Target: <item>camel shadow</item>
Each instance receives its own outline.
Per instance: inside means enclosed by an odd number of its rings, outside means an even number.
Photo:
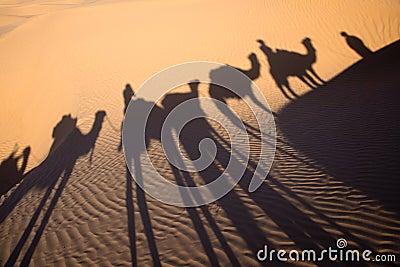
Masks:
[[[228,65],[228,66],[237,70],[241,72],[249,78],[249,80],[245,82],[234,77],[228,67],[221,67],[215,70],[210,73],[211,82],[209,88],[209,93],[212,98],[220,101],[226,104],[228,99],[240,99],[247,96],[252,101],[261,108],[268,112],[272,112],[266,108],[259,100],[254,94],[251,84],[251,81],[254,81],[261,76],[260,75],[261,66],[259,61],[255,53],[251,53],[248,57],[251,65],[249,69],[243,69],[236,67]],[[228,79],[235,79],[235,82],[240,82],[241,96],[217,84],[223,84],[223,81]],[[220,111],[228,115],[230,112],[224,108]]]
[[[314,71],[313,64],[317,61],[316,50],[313,45],[310,38],[306,38],[301,42],[305,47],[307,52],[306,54],[278,49],[274,50],[266,45],[264,41],[260,39],[256,41],[260,44],[260,48],[265,55],[270,65],[270,73],[276,84],[284,96],[290,100],[299,97],[289,84],[288,79],[290,77],[296,77],[311,88],[315,88],[326,82]]]
[[[256,80],[260,75],[260,63],[255,53],[251,53],[248,57],[249,61],[250,61],[251,65],[250,69],[246,69],[246,70],[229,66],[238,70],[244,74],[252,81]],[[218,86],[214,84],[213,83],[211,87],[211,84],[209,88],[209,93],[212,98],[219,100],[225,103],[227,99],[232,98],[240,98],[239,96],[232,92],[220,86]],[[247,89],[250,87],[250,83],[245,85],[244,86],[247,94],[253,99],[255,98],[251,91],[252,90]],[[214,75],[217,71],[217,69],[212,76],[216,76]],[[218,71],[223,73],[223,70]]]
[[[245,100],[246,105],[250,107],[256,107],[273,115],[276,116],[276,113],[270,110],[259,98],[264,96],[256,95],[257,88],[256,90],[253,83],[260,75],[261,65],[255,53],[251,53],[248,57],[251,65],[249,69],[243,69],[229,65],[220,67],[211,71],[209,75],[211,81],[209,85],[209,94],[211,98],[221,101],[224,105],[217,105],[217,107],[223,116],[230,119],[234,125],[240,128],[242,123],[246,126],[250,134],[255,135],[253,134],[259,130],[246,122],[239,119],[227,105],[228,98],[229,99]],[[234,92],[220,85],[228,83],[234,84],[238,91]],[[236,73],[232,71],[232,67],[237,70],[246,75],[248,79],[243,79]]]
[[[47,208],[44,213],[34,236],[22,260],[21,265],[25,266],[29,265],[30,261],[54,209],[66,185],[70,178],[76,162],[80,158],[90,153],[89,164],[91,164],[95,144],[101,130],[103,121],[106,115],[105,111],[97,111],[91,130],[87,134],[83,134],[77,126],[77,118],[72,118],[70,114],[64,115],[58,124],[54,127],[52,135],[54,140],[47,158],[38,166],[29,172],[18,187],[9,198],[7,198],[1,208],[0,221],[3,222],[25,194],[35,187],[45,191],[40,202],[27,226],[5,265],[6,266],[13,266],[16,262],[23,248],[37,223],[42,212],[48,201],[50,201]],[[51,199],[50,196],[55,188],[55,193]]]

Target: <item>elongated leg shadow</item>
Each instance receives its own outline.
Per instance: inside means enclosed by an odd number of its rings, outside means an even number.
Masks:
[[[206,231],[199,215],[195,207],[190,207],[186,209],[192,221],[194,227],[199,237],[203,247],[208,257],[211,264],[211,266],[220,266],[217,259],[216,255],[213,249],[211,244],[210,239]],[[171,165],[174,175],[178,185],[184,186],[183,180],[181,176],[180,177],[180,172],[173,166]],[[186,176],[190,176],[186,173],[185,177]],[[187,178],[191,179],[189,178],[191,177],[186,177]]]
[[[126,204],[127,212],[128,226],[128,230],[130,246],[130,250],[131,256],[132,266],[137,266],[136,245],[135,240],[136,242],[135,222],[133,198],[132,189],[133,191],[132,184],[132,179],[133,179],[128,168],[126,168],[126,181],[127,185],[126,190]]]
[[[208,235],[203,226],[200,218],[196,208],[187,208],[190,217],[197,232],[202,243],[204,249],[209,259],[212,266],[219,266],[219,264]],[[237,259],[220,230],[217,224],[211,214],[206,205],[202,205],[200,209],[207,220],[210,226],[220,243],[225,253],[229,259],[232,266],[241,266]],[[192,187],[196,186],[193,180],[187,172],[179,172],[171,163],[171,167],[175,176],[176,181],[178,185],[185,186],[185,184]],[[180,164],[182,166],[185,164],[181,161]],[[183,180],[180,174],[182,174],[185,180]],[[179,151],[174,147],[176,153]],[[201,196],[194,196],[197,198],[201,198]],[[179,160],[177,157],[175,160]]]
[[[23,259],[22,258],[21,266],[28,266],[30,262],[34,252],[38,244],[46,226],[55,207],[72,173],[73,168],[68,168],[70,169],[66,170],[64,176],[59,185],[56,192],[50,203],[48,208],[36,233],[31,244],[28,249]],[[76,165],[73,161],[72,166]]]
[[[153,262],[153,266],[161,266],[161,264],[158,251],[153,232],[152,227],[150,215],[149,216],[145,192],[137,184],[136,189],[136,196],[139,209],[144,228],[145,233],[148,243],[152,258]],[[141,166],[139,156],[134,158],[135,170],[135,176],[138,181],[143,179]]]
[[[25,244],[35,225],[38,219],[40,214],[51,194],[51,193],[57,182],[57,180],[55,179],[46,191],[43,197],[36,210],[27,226],[24,231],[21,237],[9,258],[8,259],[5,265],[6,266],[14,266],[16,261],[18,258],[20,254],[22,249]]]

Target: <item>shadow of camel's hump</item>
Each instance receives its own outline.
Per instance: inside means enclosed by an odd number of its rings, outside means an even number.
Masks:
[[[387,208],[396,211],[400,211],[400,167],[399,162],[400,142],[400,126],[399,122],[400,106],[400,61],[400,40],[372,54],[371,58],[361,60],[347,69],[323,86],[290,103],[280,112],[278,126],[283,135],[287,138],[292,145],[318,164],[338,180],[355,189],[360,191],[369,198],[377,200]]]

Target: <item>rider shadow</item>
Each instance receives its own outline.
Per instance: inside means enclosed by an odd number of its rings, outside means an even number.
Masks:
[[[311,88],[314,89],[324,84],[326,82],[314,71],[313,64],[317,61],[316,50],[312,43],[310,38],[304,38],[302,43],[306,49],[306,54],[303,54],[296,52],[279,49],[274,50],[266,45],[263,40],[256,40],[260,44],[260,48],[265,55],[270,65],[270,73],[276,84],[284,96],[290,100],[299,97],[291,87],[288,80],[289,77],[297,77],[304,83]]]
[[[13,266],[18,258],[23,248],[39,219],[40,215],[46,204],[50,200],[48,207],[44,214],[31,243],[28,248],[22,260],[21,265],[27,266],[29,263],[43,233],[53,211],[67,183],[70,178],[76,162],[80,158],[90,153],[89,164],[91,164],[93,152],[95,144],[100,132],[105,115],[105,111],[97,111],[91,130],[87,134],[83,134],[77,126],[77,119],[70,116],[72,115],[64,115],[59,123],[54,127],[52,135],[54,140],[47,158],[38,166],[31,171],[11,196],[3,205],[0,219],[3,221],[26,193],[35,187],[46,190],[37,208],[7,262],[5,266]],[[51,200],[50,197],[55,188],[55,192]]]
[[[124,105],[123,113],[125,116],[126,111],[131,100],[134,95],[133,89],[132,89],[130,83],[126,84],[124,91],[123,89]],[[122,134],[123,120],[121,123],[121,133],[120,142],[118,147],[118,151],[119,153],[122,149]]]
[[[0,196],[5,194],[13,187],[17,184],[21,182],[24,177],[24,173],[26,169],[31,148],[28,145],[19,156],[15,156],[17,149],[16,149],[9,155],[10,156],[1,162],[0,167]],[[22,158],[21,166],[19,168],[19,162]]]
[[[367,58],[371,56],[373,53],[364,43],[361,39],[355,36],[349,35],[345,32],[344,31],[340,33],[345,39],[348,46],[355,52],[363,58]]]

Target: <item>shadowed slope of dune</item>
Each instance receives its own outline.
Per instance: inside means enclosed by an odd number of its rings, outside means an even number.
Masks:
[[[399,165],[400,139],[400,133],[399,116],[400,112],[399,97],[400,75],[399,77],[400,40],[378,51],[369,58],[362,59],[332,79],[328,83],[292,102],[282,109],[279,115],[279,126],[280,130],[291,145],[312,160],[329,174],[350,187],[361,192],[370,199],[377,200],[386,209],[395,211],[397,216],[400,209],[400,169]]]

